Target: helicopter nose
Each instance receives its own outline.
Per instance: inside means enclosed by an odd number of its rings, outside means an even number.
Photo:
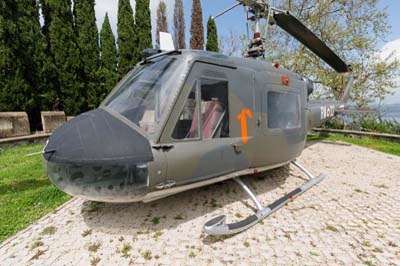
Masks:
[[[44,150],[44,162],[49,179],[61,190],[71,195],[85,198],[91,200],[107,202],[118,202],[137,201],[147,193],[148,185],[148,162],[153,161],[153,157],[149,140],[124,119],[104,109],[100,108],[93,111],[82,114],[66,123],[55,131],[50,138]]]

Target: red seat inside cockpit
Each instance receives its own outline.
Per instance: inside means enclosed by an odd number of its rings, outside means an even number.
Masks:
[[[221,121],[224,114],[224,109],[222,104],[218,101],[213,100],[206,102],[204,109],[204,113],[202,119],[203,123],[202,124],[202,133],[203,139],[207,139],[212,138],[214,133],[216,129],[219,125]],[[196,137],[196,135],[198,124],[198,106],[196,106],[192,123],[191,127],[188,134],[187,138],[192,138]]]

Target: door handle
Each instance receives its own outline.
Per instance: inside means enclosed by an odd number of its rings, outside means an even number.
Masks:
[[[156,145],[153,145],[152,147],[157,150],[168,151],[174,147],[174,145],[170,144],[172,145],[166,144],[160,144]]]
[[[236,143],[232,144],[232,146],[236,153],[241,153],[242,151],[243,144],[241,143]]]

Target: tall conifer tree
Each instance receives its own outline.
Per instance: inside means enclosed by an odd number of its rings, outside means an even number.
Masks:
[[[190,34],[191,32],[190,45],[191,49],[196,49],[203,50],[204,48],[204,32],[202,16],[202,9],[200,0],[193,0],[192,9],[191,21],[191,25]]]
[[[121,76],[124,76],[135,64],[137,60],[135,53],[138,45],[136,32],[134,25],[133,12],[129,0],[119,0],[118,9],[118,22],[117,24],[118,38],[119,56],[118,71]]]
[[[149,0],[136,0],[136,5],[135,20],[137,32],[137,37],[138,45],[135,54],[135,58],[136,62],[140,61],[141,57],[141,50],[152,47],[152,43],[151,22],[151,15],[149,5]]]
[[[168,32],[167,14],[166,5],[164,1],[161,1],[157,9],[157,18],[156,25],[157,23],[156,34],[156,42],[159,47],[160,44],[159,33],[162,32]]]
[[[100,99],[104,99],[104,98],[116,84],[118,80],[118,76],[116,72],[117,66],[117,51],[114,37],[109,21],[108,14],[106,13],[105,17],[100,34],[101,63],[101,66],[99,72],[100,84],[101,92]]]
[[[175,0],[174,11],[174,43],[176,48],[179,49],[184,49],[186,48],[185,39],[185,22],[183,6],[182,0]]]
[[[54,106],[70,115],[76,115],[85,110],[84,109],[85,99],[82,92],[83,88],[80,76],[82,64],[81,63],[79,48],[77,44],[73,22],[73,18],[71,10],[71,2],[68,0],[44,0],[50,21],[48,23],[48,37],[50,48],[50,52],[53,58],[58,77],[57,92],[57,100]]]
[[[210,17],[209,17],[207,25],[207,37],[206,50],[209,51],[218,52],[219,50],[218,45],[218,41],[217,28],[214,20]]]
[[[101,92],[97,83],[98,79],[97,75],[100,61],[99,54],[99,45],[98,30],[96,24],[96,20],[94,6],[94,0],[75,0],[74,3],[75,26],[77,35],[77,41],[81,55],[83,73],[81,74],[85,87],[85,95],[81,95],[86,97],[87,105],[90,109],[97,107],[100,102],[100,96]]]
[[[18,3],[14,1],[6,1],[1,4],[0,23],[2,28],[0,31],[0,54],[1,58],[0,63],[0,111],[20,111],[26,108],[27,99],[29,96],[31,87],[24,78],[23,60],[19,57],[19,53],[22,52],[20,40],[21,35],[17,34],[18,30]]]
[[[0,63],[0,111],[26,111],[30,119],[32,130],[38,129],[40,124],[40,110],[49,108],[47,104],[52,101],[49,98],[52,88],[54,70],[52,66],[50,58],[46,55],[46,42],[42,34],[39,20],[38,3],[34,0],[21,2],[17,1],[6,1],[0,15],[0,23],[4,28],[0,32],[1,38],[0,49],[2,59]]]

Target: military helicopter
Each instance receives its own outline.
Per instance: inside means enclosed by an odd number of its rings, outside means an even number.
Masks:
[[[320,182],[326,175],[314,176],[296,161],[304,148],[308,130],[334,116],[335,110],[344,108],[354,80],[350,67],[313,33],[289,12],[272,7],[271,2],[264,0],[241,0],[215,18],[240,5],[244,6],[248,20],[255,23],[254,37],[250,42],[246,58],[229,57],[221,54],[195,50],[177,50],[171,48],[172,38],[161,37],[161,51],[148,49],[143,52],[143,59],[119,83],[96,110],[81,114],[57,129],[49,139],[42,153],[48,177],[54,185],[68,194],[94,201],[109,202],[148,202],[191,189],[233,178],[249,196],[257,208],[257,212],[241,221],[227,224],[225,214],[214,218],[204,224],[204,232],[213,235],[225,235],[237,233],[247,229],[283,206],[288,202]],[[302,43],[338,72],[349,77],[339,101],[315,101],[308,99],[314,88],[312,80],[261,59],[265,52],[265,38],[260,35],[260,22],[264,18],[267,25],[277,25]],[[265,207],[261,205],[256,196],[239,177],[254,174],[286,165],[290,163],[296,166],[310,178],[305,184]]]

